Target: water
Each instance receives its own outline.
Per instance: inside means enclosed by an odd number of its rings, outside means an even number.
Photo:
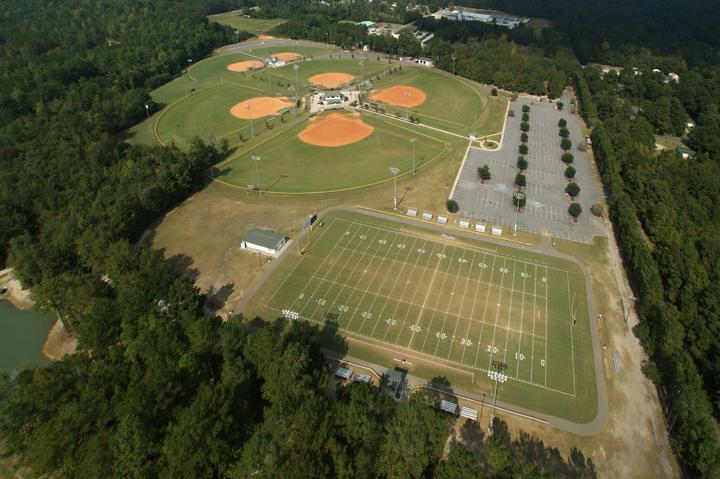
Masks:
[[[47,364],[48,360],[42,356],[42,347],[54,322],[53,318],[49,315],[30,310],[19,310],[13,307],[10,303],[0,300],[0,373],[15,373],[29,366],[38,366]]]

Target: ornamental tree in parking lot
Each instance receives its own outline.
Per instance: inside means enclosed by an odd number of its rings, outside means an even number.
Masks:
[[[578,184],[574,182],[570,182],[567,186],[565,190],[568,195],[573,199],[578,196],[581,190]]]
[[[561,156],[561,160],[565,163],[569,165],[569,164],[573,163],[574,159],[574,157],[571,153],[567,152]]]
[[[581,204],[574,202],[572,203],[571,203],[568,209],[568,213],[573,217],[574,221],[577,221],[577,217],[581,214],[582,210]]]
[[[525,144],[521,144],[520,146],[519,144],[519,153],[522,155],[527,155],[529,151],[529,147]]]
[[[561,141],[560,145],[563,150],[568,151],[571,149],[572,145],[571,141],[569,139],[565,138],[564,137]]]

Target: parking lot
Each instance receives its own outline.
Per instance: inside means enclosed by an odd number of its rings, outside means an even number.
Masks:
[[[548,233],[558,238],[587,243],[591,243],[594,236],[605,234],[601,220],[590,213],[591,205],[601,202],[602,192],[593,180],[588,155],[577,148],[584,141],[579,114],[570,113],[571,94],[566,91],[560,100],[565,104],[563,111],[557,111],[555,102],[551,103],[528,97],[521,97],[510,104],[510,110],[514,111],[514,116],[508,118],[501,148],[495,151],[489,151],[471,148],[459,174],[452,196],[459,204],[461,216],[471,220],[501,226],[507,230],[517,229],[538,233]],[[573,146],[571,151],[575,159],[573,165],[577,170],[575,181],[582,189],[575,201],[581,204],[582,210],[577,223],[573,223],[568,211],[571,200],[564,190],[568,182],[564,176],[566,165],[562,162],[558,121],[565,117]],[[530,105],[529,153],[526,157],[529,166],[526,172],[527,184],[525,191],[527,198],[526,207],[518,212],[512,203],[512,194],[516,190],[514,182],[517,171],[518,148],[521,134],[520,127],[523,105]],[[482,185],[477,174],[477,168],[487,164],[493,178]]]

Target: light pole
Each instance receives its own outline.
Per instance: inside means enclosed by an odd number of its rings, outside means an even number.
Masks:
[[[360,64],[361,76],[361,86],[364,80],[364,61],[362,60],[358,63]]]
[[[452,60],[452,73],[454,77],[455,75],[455,68],[456,56],[454,55],[451,56]]]
[[[299,82],[298,75],[299,65],[297,64],[296,63],[293,67],[295,73],[296,85],[296,98],[299,97]]]
[[[411,143],[413,152],[413,175],[415,175],[416,171],[416,144],[417,138],[412,138],[408,141]]]
[[[523,192],[517,191],[513,193],[513,199],[515,200],[516,204],[516,213],[514,229],[514,233],[518,232],[517,231],[518,221],[518,215],[521,202],[525,199],[525,193]]]
[[[413,94],[409,91],[404,91],[403,93],[406,98],[408,98],[408,105],[409,103],[409,99],[412,95]],[[406,117],[409,121],[409,108],[406,103]]]
[[[260,180],[259,171],[259,162],[261,158],[260,156],[251,156],[251,158],[254,162],[256,171],[256,180],[259,194],[260,198],[262,196]]]
[[[185,87],[186,96],[188,96],[189,92],[188,87],[187,74],[186,76],[187,70],[184,69],[182,72],[184,85]]]
[[[397,198],[396,179],[397,175],[400,171],[399,168],[393,167],[388,168],[393,175],[394,192],[393,205],[393,209],[397,211]]]
[[[150,119],[149,110],[149,105],[147,104],[144,105],[145,107],[147,117],[148,121]]]
[[[500,371],[507,369],[507,364],[502,362],[493,360],[493,365],[499,370],[497,371],[488,371],[488,377],[495,381],[495,385],[492,408],[490,418],[488,430],[488,435],[492,437],[493,431],[493,424],[497,397],[498,383],[502,383],[506,382],[508,378],[505,374]]]
[[[251,132],[251,136],[254,138],[254,133],[253,120],[251,110],[251,106],[249,102],[247,105],[248,112],[248,116],[250,123]]]

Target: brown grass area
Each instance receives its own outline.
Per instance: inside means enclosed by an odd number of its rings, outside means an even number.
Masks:
[[[335,147],[347,145],[361,140],[372,134],[375,128],[367,124],[355,115],[344,115],[337,113],[331,113],[330,115],[313,119],[310,124],[297,137],[305,143],[316,146],[331,147]]]
[[[421,90],[414,87],[402,85],[398,85],[373,92],[370,96],[370,99],[396,106],[407,107],[415,107],[425,102],[428,96]]]
[[[276,115],[282,110],[293,107],[294,103],[286,97],[257,97],[239,103],[231,108],[230,113],[234,116],[241,119],[256,119],[268,116]]]
[[[244,72],[250,70],[263,68],[265,65],[261,61],[255,60],[248,60],[246,61],[236,62],[228,65],[227,69],[232,72]]]
[[[307,79],[312,83],[323,87],[330,88],[336,88],[340,86],[349,82],[355,78],[352,74],[342,73],[330,72],[332,73],[325,73],[319,74],[312,76]]]
[[[301,54],[293,52],[282,52],[280,53],[276,53],[271,55],[276,58],[287,62],[288,61],[294,61],[303,57]]]

